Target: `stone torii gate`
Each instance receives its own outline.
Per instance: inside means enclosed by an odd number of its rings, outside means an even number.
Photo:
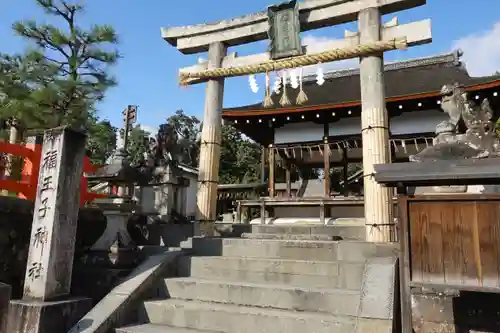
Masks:
[[[199,230],[202,235],[212,235],[216,216],[216,205],[220,152],[221,111],[223,104],[224,78],[305,66],[337,60],[360,57],[363,160],[364,173],[365,214],[368,239],[373,242],[394,240],[392,191],[377,184],[373,178],[374,164],[390,163],[388,120],[385,104],[383,61],[383,52],[431,42],[432,38],[430,20],[426,20],[399,25],[396,19],[382,26],[381,15],[408,9],[426,4],[426,0],[307,0],[297,4],[298,17],[297,28],[299,32],[336,25],[357,20],[359,32],[346,32],[344,39],[323,44],[324,52],[314,53],[304,46],[298,55],[283,59],[276,59],[270,52],[239,57],[235,54],[227,55],[227,47],[242,45],[268,38],[270,26],[268,12],[263,12],[213,23],[178,27],[162,28],[162,37],[183,54],[194,54],[208,51],[208,61],[180,69],[180,82],[185,85],[207,82],[199,168],[199,188],[197,197]]]

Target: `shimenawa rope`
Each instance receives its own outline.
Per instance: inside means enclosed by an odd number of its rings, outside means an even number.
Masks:
[[[197,72],[184,72],[180,73],[180,85],[188,85],[192,79],[212,79],[226,77],[230,77],[269,72],[313,65],[320,63],[347,59],[398,49],[406,49],[408,45],[405,37],[403,38],[396,38],[386,41],[378,41],[368,44],[358,45],[351,47],[331,50],[313,54],[292,57],[283,59],[266,61],[258,64],[226,68],[221,68],[209,69]]]

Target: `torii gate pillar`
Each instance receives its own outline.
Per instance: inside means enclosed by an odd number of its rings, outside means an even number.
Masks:
[[[197,199],[197,208],[195,232],[195,236],[213,236],[214,232],[214,225],[216,218],[217,192],[217,188],[219,177],[220,154],[221,140],[221,112],[223,104],[224,78],[209,80],[206,87],[206,92],[203,123],[201,137]],[[216,68],[220,68],[227,51],[225,45],[221,42],[210,43],[208,54],[208,67],[212,69]]]
[[[385,164],[391,162],[390,149],[388,144],[389,140],[389,124],[385,101],[384,73],[383,54],[374,54],[360,59],[361,110],[364,181],[364,195],[365,201],[364,205],[367,240],[374,242],[380,242],[395,241],[394,232],[394,222],[391,189],[378,184],[373,177],[375,164]],[[358,18],[360,44],[369,43],[381,40],[381,17],[379,9],[373,7],[359,11]]]

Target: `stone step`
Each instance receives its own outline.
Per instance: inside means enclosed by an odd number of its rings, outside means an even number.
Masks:
[[[251,239],[263,239],[286,240],[316,240],[327,241],[342,240],[342,237],[338,236],[324,235],[297,234],[282,234],[260,233],[243,233],[240,238]]]
[[[306,312],[299,312],[283,310],[268,309],[194,301],[189,301],[174,299],[167,300],[149,301],[143,303],[143,307],[139,311],[140,318],[148,320],[153,324],[188,328],[192,329],[217,331],[231,333],[248,333],[252,332],[267,333],[285,332],[290,333],[302,333],[306,332],[323,333],[351,333],[355,332],[356,318]]]
[[[329,313],[339,315],[355,316],[359,310],[360,296],[360,291],[336,289],[322,289],[306,287],[295,287],[267,284],[259,284],[244,282],[212,281],[193,278],[170,278],[164,280],[169,296],[176,299],[190,300],[266,308],[273,308],[287,310],[317,312]]]
[[[201,278],[213,280],[224,280],[257,283],[281,284],[287,286],[306,286],[320,288],[334,288],[354,290],[360,290],[365,265],[364,262],[348,262],[344,261],[334,262],[310,261],[278,259],[247,258],[241,257],[191,257],[185,256],[179,262],[179,272],[181,276]]]
[[[366,229],[364,224],[356,225],[330,225],[329,226],[323,225],[252,225],[252,233],[263,234],[293,235],[310,235],[333,236],[340,237],[343,239],[349,239],[366,240]]]
[[[367,259],[375,257],[387,257],[397,255],[397,244],[391,244],[373,243],[358,241],[318,241],[296,240],[282,240],[250,239],[234,238],[230,239],[212,238],[193,238],[193,250],[196,255],[217,256],[273,258],[321,261],[337,261],[341,260],[352,261],[364,261]]]
[[[203,331],[185,328],[178,328],[170,326],[161,325],[145,324],[137,325],[120,328],[115,329],[115,333],[220,333],[222,332],[208,331]]]

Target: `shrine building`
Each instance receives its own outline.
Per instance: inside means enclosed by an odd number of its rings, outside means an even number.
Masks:
[[[299,89],[286,88],[291,105],[283,108],[280,104],[281,93],[272,93],[273,106],[264,107],[263,103],[223,109],[222,116],[224,121],[230,124],[263,147],[264,175],[262,182],[267,183],[268,191],[257,200],[241,200],[240,205],[261,209],[261,213],[272,207],[274,216],[318,216],[323,223],[330,217],[363,217],[362,185],[357,193],[350,192],[348,184],[362,181],[364,176],[362,170],[350,175],[347,169],[354,164],[362,165],[360,81],[358,68],[325,73],[323,85],[317,85],[315,76],[304,76],[303,89],[309,99],[300,106],[295,103]],[[389,119],[390,143],[393,163],[406,162],[409,156],[417,153],[432,143],[436,125],[449,117],[440,107],[441,99],[440,91],[444,85],[458,83],[464,86],[469,98],[479,103],[487,97],[495,111],[494,121],[500,116],[500,76],[472,77],[461,60],[461,51],[453,53],[386,64],[384,69],[385,81],[386,106]],[[318,181],[322,184],[313,191],[300,191],[299,186],[290,177],[291,168],[295,170],[343,168],[340,194],[335,192],[329,178]],[[288,169],[285,184],[275,182],[277,164]],[[220,190],[231,191],[228,187]],[[300,209],[290,209],[301,205]]]

